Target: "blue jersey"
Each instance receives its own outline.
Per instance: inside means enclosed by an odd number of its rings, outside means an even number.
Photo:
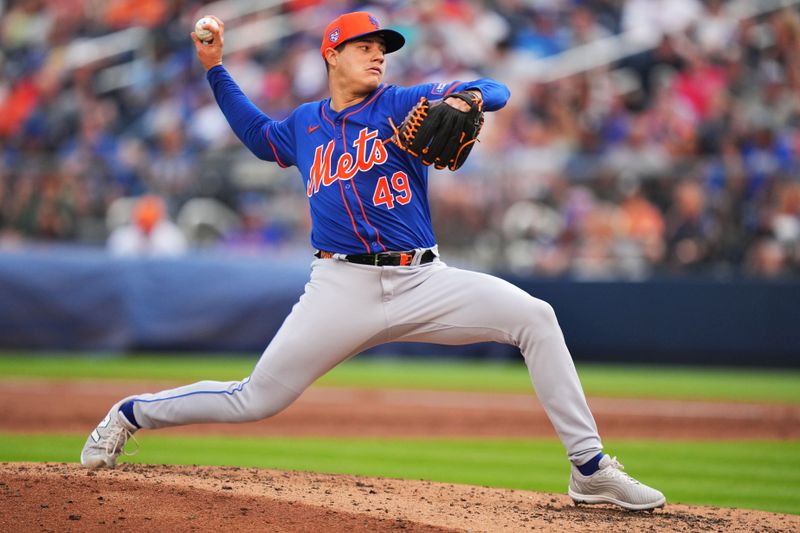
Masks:
[[[330,108],[330,99],[303,104],[282,121],[274,121],[253,105],[222,66],[215,66],[206,73],[217,101],[236,135],[258,157],[285,167],[296,166],[301,173],[309,200],[312,224],[311,243],[316,249],[345,254],[359,254],[433,247],[436,243],[432,227],[427,193],[428,167],[387,140],[393,135],[389,118],[398,126],[422,96],[437,100],[456,90],[478,89],[483,93],[485,111],[494,111],[504,106],[510,94],[506,86],[492,80],[484,79],[469,82],[435,83],[406,87],[382,84],[362,102],[337,112]]]

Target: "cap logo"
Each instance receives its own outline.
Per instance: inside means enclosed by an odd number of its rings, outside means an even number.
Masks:
[[[339,40],[340,36],[340,32],[339,28],[335,28],[330,32],[328,36],[329,40],[333,43],[335,43]]]
[[[380,25],[377,20],[372,16],[371,15],[367,18],[369,18],[369,22],[374,25],[376,29],[380,29]]]

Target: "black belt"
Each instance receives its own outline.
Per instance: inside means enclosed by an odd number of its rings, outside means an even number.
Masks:
[[[419,251],[415,250],[407,251],[392,251],[373,254],[351,254],[344,256],[330,252],[320,250],[314,254],[316,257],[325,259],[338,257],[352,263],[376,266],[405,266],[414,264],[414,260],[418,254],[422,254],[416,264],[424,264],[432,262],[436,258],[436,254],[431,250]]]

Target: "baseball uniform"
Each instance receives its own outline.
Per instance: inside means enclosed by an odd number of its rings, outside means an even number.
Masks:
[[[284,167],[296,166],[301,174],[309,201],[312,224],[311,244],[317,253],[305,291],[247,379],[236,382],[203,382],[169,391],[140,395],[134,401],[134,418],[144,429],[203,422],[245,422],[272,416],[287,406],[320,376],[343,361],[372,346],[391,341],[413,341],[454,344],[495,341],[520,347],[538,396],[573,461],[580,463],[597,454],[602,446],[554,312],[548,304],[493,276],[449,267],[439,259],[427,195],[428,166],[385,140],[393,134],[388,118],[399,124],[422,95],[435,100],[455,91],[480,89],[487,112],[503,108],[510,94],[505,86],[488,78],[467,82],[431,83],[410,87],[382,85],[362,102],[337,112],[331,108],[330,99],[300,105],[282,122],[269,118],[249,101],[222,65],[211,68],[206,75],[219,105],[238,137],[258,157]],[[381,257],[384,252],[405,252]]]
[[[450,267],[439,256],[427,198],[428,168],[420,160],[387,140],[420,98],[441,99],[457,91],[479,91],[486,112],[503,108],[511,94],[504,85],[488,78],[465,82],[429,83],[408,87],[380,84],[347,105],[334,105],[333,97],[301,105],[283,120],[273,120],[251,103],[215,56],[209,59],[207,78],[221,110],[241,142],[260,159],[299,170],[308,199],[312,225],[310,241],[315,251],[309,280],[302,295],[248,377],[234,382],[205,381],[165,391],[137,395],[118,402],[90,435],[80,458],[87,467],[113,466],[129,435],[140,428],[150,429],[204,422],[246,422],[270,417],[290,405],[308,386],[339,363],[375,345],[393,341],[414,341],[457,345],[491,340],[519,347],[539,398],[573,464],[568,494],[578,503],[614,503],[630,509],[651,509],[665,504],[663,494],[630,478],[615,459],[601,453],[602,443],[552,307],[505,281],[486,274]],[[384,28],[368,12],[345,14],[327,26],[320,51],[325,58],[345,61],[345,55],[329,51],[350,40],[368,61],[353,70],[363,78],[382,79],[383,55],[403,46],[401,34]]]

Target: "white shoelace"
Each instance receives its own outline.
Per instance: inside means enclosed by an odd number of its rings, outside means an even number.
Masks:
[[[617,460],[616,456],[613,457],[605,456],[610,458],[604,469],[607,473],[607,474],[619,479],[625,481],[630,484],[641,484],[639,482],[626,473],[624,471],[624,466]]]
[[[105,450],[108,455],[116,455],[118,450],[123,455],[128,456],[132,456],[137,454],[140,448],[139,444],[132,432],[122,425],[120,424],[113,432],[109,434],[106,440],[106,446]],[[129,439],[135,443],[135,448],[130,452],[125,451],[125,446]]]

